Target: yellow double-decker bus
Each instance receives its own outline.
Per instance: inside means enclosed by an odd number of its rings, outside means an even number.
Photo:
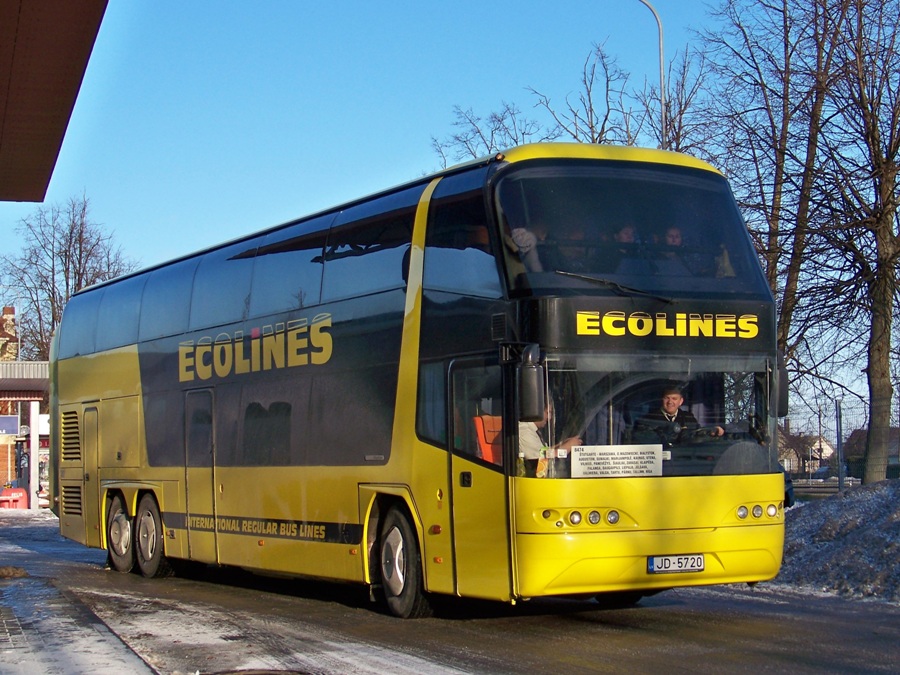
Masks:
[[[427,615],[434,594],[514,602],[546,595],[598,596],[630,601],[672,587],[769,580],[777,574],[783,553],[784,484],[775,446],[776,418],[786,402],[774,339],[774,303],[727,182],[714,168],[691,157],[661,151],[574,144],[536,144],[518,148],[84,290],[66,306],[52,355],[52,499],[64,536],[106,550],[113,569],[159,577],[181,560],[370,585],[401,618]]]

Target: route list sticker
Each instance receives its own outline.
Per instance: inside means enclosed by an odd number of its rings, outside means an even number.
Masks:
[[[649,476],[662,476],[663,445],[593,445],[591,446],[576,446],[572,447],[571,474],[574,478]]]

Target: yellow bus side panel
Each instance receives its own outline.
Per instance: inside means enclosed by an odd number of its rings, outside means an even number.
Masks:
[[[63,437],[58,465],[60,486],[60,532],[65,536],[94,547],[105,547],[105,504],[101,484],[104,474],[141,465],[144,461],[144,434],[137,349],[131,346],[89,356],[66,359],[57,363],[58,389],[58,411],[67,421],[53,420]]]
[[[101,400],[135,395],[140,393],[140,379],[137,346],[130,346],[91,355],[58,361],[58,398],[61,406],[71,403]]]
[[[358,476],[375,472],[375,468],[345,467],[275,467],[269,468],[217,467],[215,478],[219,560],[221,564],[284,573],[324,577],[359,582],[363,577],[364,545],[355,540],[358,536]]]

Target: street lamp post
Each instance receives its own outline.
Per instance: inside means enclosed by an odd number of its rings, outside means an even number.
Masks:
[[[663,29],[661,20],[655,9],[648,0],[640,0],[652,13],[657,23],[659,39],[659,67],[661,118],[661,148],[665,151],[667,148],[666,109],[665,83],[664,74],[664,60]]]

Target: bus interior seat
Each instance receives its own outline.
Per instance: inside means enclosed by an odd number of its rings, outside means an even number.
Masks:
[[[499,416],[485,415],[477,415],[473,418],[478,442],[481,453],[483,459],[498,465],[502,465],[502,418]]]

